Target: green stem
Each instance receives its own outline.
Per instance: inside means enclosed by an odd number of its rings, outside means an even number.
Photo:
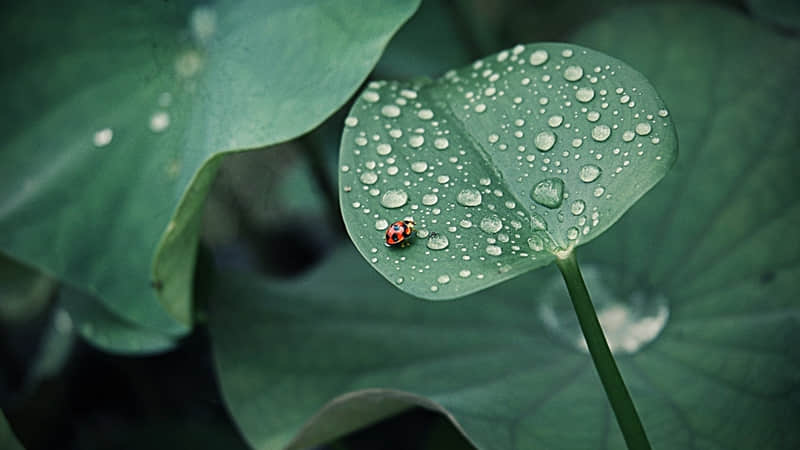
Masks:
[[[578,263],[573,250],[563,257],[559,257],[556,262],[564,278],[567,287],[591,356],[627,445],[630,450],[650,449],[651,447],[634,405],[606,341],[581,273]]]

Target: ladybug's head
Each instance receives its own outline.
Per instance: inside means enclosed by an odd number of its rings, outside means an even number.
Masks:
[[[404,220],[405,225],[407,226],[410,231],[414,231],[415,229],[416,224],[414,220],[412,219],[408,219]]]

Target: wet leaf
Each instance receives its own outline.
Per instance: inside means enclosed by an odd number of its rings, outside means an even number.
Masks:
[[[710,7],[664,5],[621,11],[604,18],[575,37],[580,43],[613,52],[645,72],[663,94],[681,137],[683,154],[672,173],[612,229],[580,252],[589,289],[654,448],[779,449],[800,447],[799,413],[800,385],[800,293],[797,289],[799,241],[790,234],[800,225],[797,203],[800,133],[795,125],[800,106],[796,84],[800,52],[799,43],[776,36],[735,13]],[[229,275],[218,281],[212,301],[211,330],[216,361],[226,403],[247,439],[258,447],[274,438],[302,440],[327,426],[327,417],[314,415],[329,399],[366,388],[390,389],[391,395],[361,399],[371,405],[394,402],[399,390],[425,407],[446,410],[477,447],[491,449],[568,449],[625,448],[588,355],[583,351],[562,279],[552,267],[535,271],[460,301],[458,305],[421,303],[390,287],[355,254],[344,251],[297,285],[281,285],[244,275]]]
[[[415,9],[419,1],[324,1],[220,2],[204,7],[188,1],[148,1],[141,5],[108,4],[101,8],[91,0],[58,5],[43,1],[19,3],[3,12],[2,86],[6,113],[0,127],[3,136],[0,160],[0,249],[14,258],[52,274],[102,302],[108,310],[130,322],[173,334],[185,332],[191,317],[190,287],[202,206],[221,152],[261,147],[288,140],[313,128],[347,100],[372,68],[390,37]]]
[[[669,113],[646,78],[624,63],[601,53],[573,45],[547,43],[514,47],[431,82],[372,82],[360,96],[345,123],[340,156],[341,209],[349,234],[358,249],[382,275],[408,293],[430,299],[447,299],[462,296],[552,262],[554,254],[591,241],[609,227],[668,171],[677,156],[677,142]],[[386,228],[404,218],[413,218],[418,231],[408,246],[384,247]]]

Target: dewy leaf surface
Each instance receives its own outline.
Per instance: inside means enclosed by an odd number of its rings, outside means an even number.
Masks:
[[[110,311],[132,322],[171,333],[183,333],[190,321],[190,290],[200,210],[214,174],[219,152],[261,147],[290,139],[313,128],[346,100],[371,70],[388,40],[415,9],[419,1],[271,1],[219,2],[203,6],[189,1],[152,1],[136,5],[82,1],[59,4],[43,1],[23,2],[3,11],[0,85],[4,93],[5,114],[0,126],[2,153],[0,160],[0,249],[12,257],[56,276],[104,303]]]
[[[610,226],[669,170],[677,155],[677,141],[668,111],[647,79],[623,62],[596,51],[573,45],[547,43],[515,46],[434,81],[370,83],[350,112],[342,138],[340,160],[341,207],[347,229],[357,248],[381,274],[405,291],[428,299],[447,299],[462,296],[552,262],[554,253],[589,242]],[[417,237],[407,247],[384,248],[384,233],[392,222],[413,217],[417,226]]]
[[[800,91],[796,91],[800,44],[778,36],[733,12],[709,7],[664,5],[630,9],[607,16],[575,35],[578,42],[614,53],[644,71],[662,93],[680,134],[683,154],[672,173],[610,231],[580,251],[587,282],[624,376],[655,449],[784,449],[800,447],[800,352],[800,293],[797,288],[799,241],[791,236],[800,224],[798,160]],[[240,275],[219,279],[211,304],[210,325],[215,357],[226,402],[243,434],[259,449],[264,442],[302,441],[329,420],[323,415],[310,419],[326,402],[346,392],[369,388],[395,389],[426,397],[419,405],[445,408],[480,449],[621,449],[625,447],[588,356],[583,351],[563,281],[553,268],[533,272],[451,305],[417,302],[388,285],[353,253],[337,255],[298,285],[281,286]],[[379,401],[374,397],[353,396],[355,401]]]

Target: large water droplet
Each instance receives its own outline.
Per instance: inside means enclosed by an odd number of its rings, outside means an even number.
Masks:
[[[564,182],[559,178],[547,178],[537,183],[531,192],[531,197],[536,203],[552,209],[557,208],[560,206],[563,200],[563,196]]]
[[[544,152],[549,151],[554,145],[556,141],[556,135],[549,131],[544,131],[537,134],[534,139],[534,143],[537,149]]]
[[[636,133],[643,136],[648,135],[651,131],[652,129],[650,124],[645,122],[641,122],[636,125],[635,128]]]
[[[502,229],[502,221],[499,216],[495,215],[491,215],[483,218],[480,223],[480,227],[482,231],[492,234],[496,233]]]
[[[594,98],[595,94],[594,90],[588,87],[584,87],[579,89],[576,93],[576,99],[582,103],[586,103],[590,101]]]
[[[595,182],[593,181],[597,180],[601,173],[601,168],[593,164],[586,164],[580,168],[579,177],[583,182],[588,183]]]
[[[591,133],[592,137],[595,141],[602,142],[608,139],[611,134],[611,130],[609,126],[605,125],[598,125],[593,128]]]
[[[563,116],[559,115],[554,115],[548,118],[548,125],[551,127],[555,128],[560,126],[563,122]]]
[[[426,244],[429,249],[434,250],[442,250],[448,247],[449,241],[446,235],[438,233],[431,233],[428,238]]]
[[[391,190],[387,190],[381,199],[381,205],[387,208],[391,209],[398,208],[403,206],[407,203],[408,199],[408,194],[402,190],[395,189]]]
[[[458,193],[457,198],[458,203],[462,205],[471,207],[480,205],[482,201],[482,196],[480,192],[476,189],[471,188],[467,188],[462,190]]]
[[[616,354],[632,354],[642,350],[649,343],[656,339],[665,327],[669,317],[668,300],[661,294],[651,292],[635,291],[629,294],[619,295],[618,290],[620,276],[609,271],[609,267],[604,267],[602,273],[597,267],[587,264],[582,269],[586,285],[591,286],[593,303],[610,349]],[[563,288],[563,279],[559,276],[553,278],[540,293],[539,316],[545,326],[552,334],[580,351],[588,353],[588,349],[573,309]]]
[[[583,75],[583,71],[582,67],[576,65],[572,65],[567,67],[564,71],[563,75],[566,80],[571,81],[575,81],[580,80]]]

